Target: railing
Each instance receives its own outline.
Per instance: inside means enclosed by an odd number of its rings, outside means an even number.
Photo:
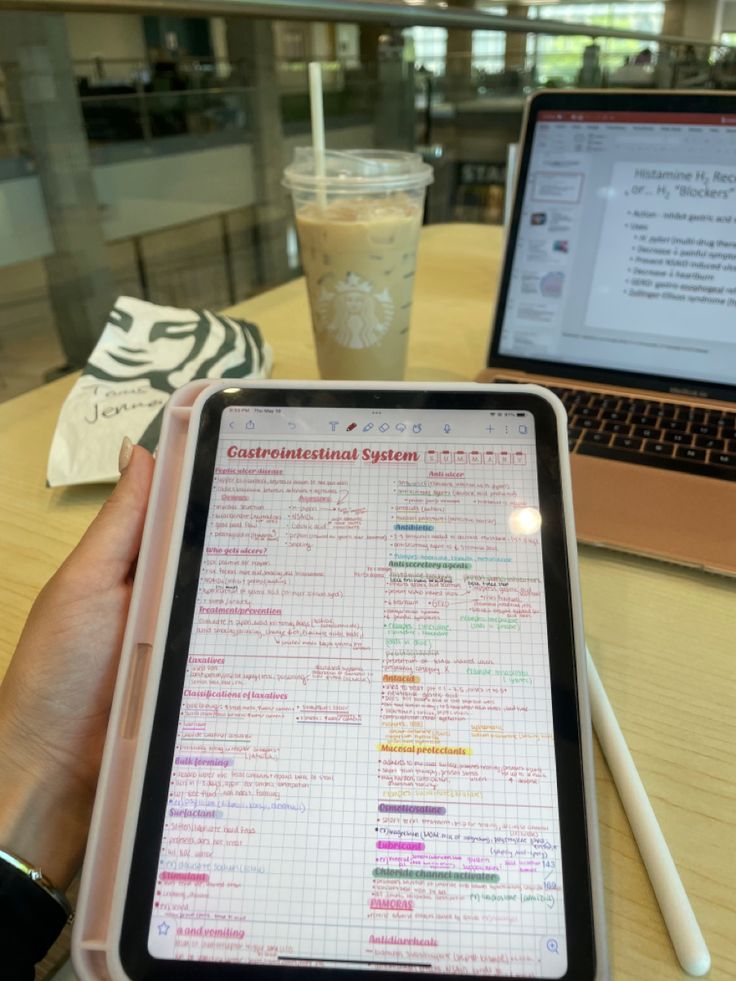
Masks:
[[[88,138],[91,144],[135,140],[151,140],[157,137],[191,134],[211,134],[247,130],[249,89],[237,86],[185,91],[165,91],[80,95],[80,102]]]
[[[172,8],[178,13],[268,16],[280,19],[377,22],[395,29],[418,26],[437,26],[458,30],[522,33],[534,40],[513,64],[505,54],[452,53],[435,63],[435,72],[415,71],[415,107],[429,117],[440,103],[446,116],[448,103],[508,95],[522,97],[541,85],[600,87],[699,87],[730,88],[736,85],[736,49],[712,42],[540,18],[515,17],[452,7],[443,2],[364,0],[319,0],[306,6],[301,0],[179,0],[170,4],[157,0],[155,11]],[[141,60],[91,57],[74,62],[86,131],[91,145],[157,141],[180,135],[225,136],[248,131],[247,89],[232,83],[233,64],[224,58],[186,58],[169,65]],[[323,67],[327,115],[349,115],[346,105],[365,107],[375,98],[376,65],[346,68],[337,53]],[[281,59],[276,67],[282,119],[288,126],[306,122],[307,63],[302,59]],[[0,73],[0,159],[29,155],[25,125],[2,95],[2,77]],[[150,0],[42,0],[45,10],[151,12]],[[589,38],[588,52],[538,53],[538,43],[546,37]],[[626,64],[619,43],[648,44],[653,56],[645,65],[632,56]],[[0,10],[39,9],[37,0],[0,0]],[[606,50],[606,41],[616,45],[616,50]],[[0,178],[12,172],[0,169]]]
[[[453,7],[442,0],[391,2],[384,0],[312,0],[307,4],[302,0],[175,0],[171,3],[149,0],[41,0],[0,0],[0,8],[13,10],[34,9],[115,13],[175,13],[181,16],[246,16],[279,20],[378,23],[392,27],[435,26],[455,29],[505,31],[562,36],[581,36],[593,38],[633,38],[646,42],[671,45],[692,44],[711,46],[714,39],[685,37],[632,31],[586,24],[575,24],[549,19],[532,19],[495,14],[485,11]]]
[[[449,54],[434,57],[428,73],[426,59],[416,58],[415,69],[422,69],[423,78],[432,73],[437,80],[432,87],[435,99],[443,95],[443,79],[449,74],[464,74],[472,83],[478,95],[486,95],[493,92],[526,94],[540,86],[688,88],[733,88],[736,84],[736,50],[724,44],[708,43],[701,46],[683,42],[676,47],[665,43],[661,36],[593,27],[569,24],[563,26],[572,29],[564,35],[572,41],[584,38],[596,48],[593,61],[586,59],[593,49],[550,51],[537,44],[540,36],[557,33],[545,29],[558,23],[551,20],[529,20],[526,32],[533,40],[519,62],[510,64],[504,52]],[[116,81],[129,85],[138,93],[148,94],[157,66],[148,62],[119,59],[91,58],[74,62],[75,72],[92,80],[91,89],[82,97],[99,98],[94,88]],[[231,92],[232,62],[224,59],[187,59],[175,66],[182,86],[197,92]],[[353,59],[349,69],[336,54],[323,61],[323,86],[326,93],[341,93],[360,84]],[[278,60],[277,69],[279,90],[283,94],[305,94],[308,87],[307,64],[309,57]],[[646,43],[647,60],[640,61],[641,42]],[[365,75],[376,74],[371,66],[361,65]],[[420,78],[419,95],[421,100],[424,86]]]

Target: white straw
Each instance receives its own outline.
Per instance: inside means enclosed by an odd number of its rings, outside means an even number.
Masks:
[[[646,868],[676,954],[684,970],[694,976],[701,976],[710,969],[711,958],[693,910],[624,737],[590,654],[586,647],[592,722]]]
[[[319,62],[309,62],[309,81],[312,139],[315,169],[315,176],[319,179],[325,179],[325,138],[321,66]],[[320,208],[326,207],[325,186],[320,182],[317,188],[317,201]]]

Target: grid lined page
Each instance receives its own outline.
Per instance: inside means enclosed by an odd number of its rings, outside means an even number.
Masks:
[[[283,410],[276,421],[246,414],[220,439],[149,938],[149,950],[156,957],[272,964],[422,970],[479,975],[560,976],[567,968],[552,718],[540,537],[533,520],[539,503],[531,416],[497,433],[463,429],[464,411],[443,435],[430,411],[382,410],[382,434],[368,417],[326,428],[320,415],[311,427],[303,410]]]

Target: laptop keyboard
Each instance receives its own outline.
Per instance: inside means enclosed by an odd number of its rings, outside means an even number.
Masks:
[[[729,480],[736,480],[736,412],[694,407],[643,398],[639,399],[577,389],[548,386],[562,401],[568,413],[568,435],[570,452]],[[498,383],[518,383],[518,379],[498,379]]]

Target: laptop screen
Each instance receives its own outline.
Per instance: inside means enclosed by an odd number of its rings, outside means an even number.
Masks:
[[[495,353],[510,357],[729,385],[736,383],[736,113],[611,110],[607,109],[538,109],[525,154],[505,279],[505,301],[497,314]]]

